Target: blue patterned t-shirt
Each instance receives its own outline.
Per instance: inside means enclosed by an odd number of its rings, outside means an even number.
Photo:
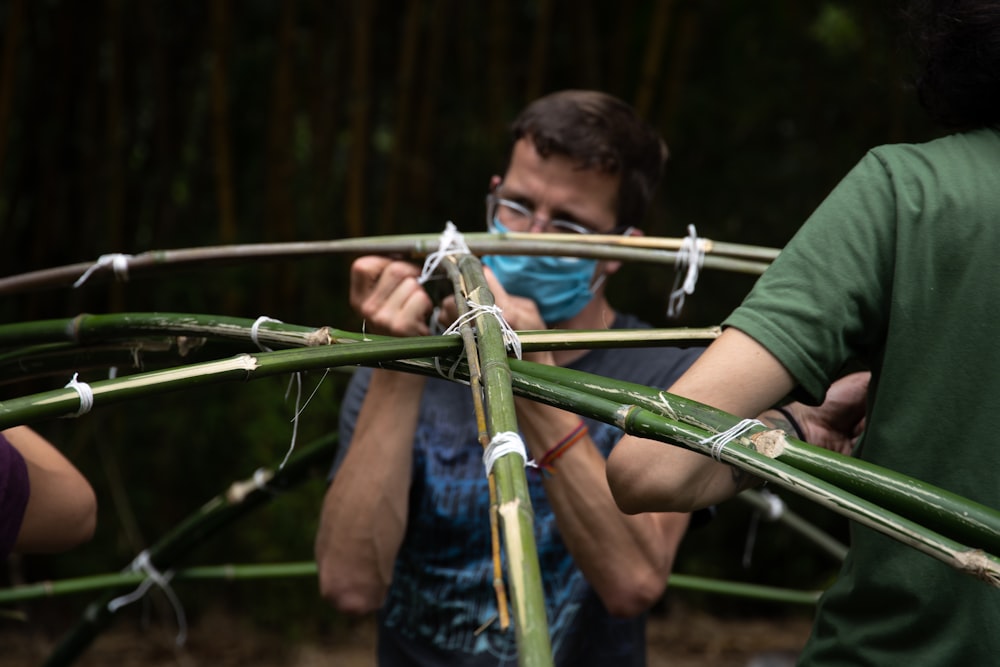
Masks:
[[[469,386],[432,378],[425,385],[414,443],[413,475],[407,529],[396,563],[388,596],[379,614],[379,664],[385,667],[399,665],[517,665],[515,630],[500,631],[494,589],[489,517],[489,495]],[[527,469],[554,661],[556,665],[645,665],[645,616],[627,619],[612,617],[576,565],[562,540],[537,471]],[[668,387],[695,359],[702,348],[594,349],[569,366],[578,370],[659,388]],[[349,443],[372,371],[360,368],[348,387],[341,413],[341,442]],[[623,433],[618,428],[587,419],[592,440],[606,457]],[[636,328],[645,326],[635,318],[619,315],[614,328]],[[339,454],[335,468],[342,459],[346,446]]]

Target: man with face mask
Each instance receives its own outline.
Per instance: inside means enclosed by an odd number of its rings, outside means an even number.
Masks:
[[[468,386],[384,369],[360,369],[348,390],[341,413],[342,448],[323,507],[316,547],[321,593],[340,610],[361,614],[378,610],[379,665],[516,665],[516,633],[498,628],[489,533],[489,496]],[[517,420],[530,457],[547,464],[542,471],[527,469],[555,665],[645,665],[645,613],[663,594],[677,548],[688,524],[688,514],[666,513],[626,516],[616,508],[606,481],[605,460],[621,432],[614,427],[518,397]],[[618,99],[592,91],[563,91],[530,104],[513,123],[513,145],[505,175],[492,177],[487,198],[487,222],[493,231],[634,234],[660,177],[667,150],[661,138]],[[567,258],[490,256],[484,259],[487,280],[506,321],[516,330],[552,328],[599,329],[644,327],[637,318],[616,313],[605,298],[603,281],[619,269],[619,262]],[[365,320],[367,331],[394,335],[426,335],[433,302],[417,280],[421,267],[377,256],[356,259],[351,271],[351,304]],[[700,348],[542,351],[525,358],[666,388],[697,358]]]

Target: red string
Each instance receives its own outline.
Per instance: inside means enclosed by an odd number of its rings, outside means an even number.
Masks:
[[[574,444],[580,440],[587,434],[588,430],[586,423],[581,419],[578,425],[564,438],[546,452],[538,462],[538,466],[541,471],[547,475],[551,475],[555,474],[554,462],[567,451]]]

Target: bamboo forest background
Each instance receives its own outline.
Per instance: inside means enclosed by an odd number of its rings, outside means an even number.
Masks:
[[[671,148],[670,165],[645,227],[649,235],[680,236],[693,223],[701,237],[780,248],[845,171],[873,144],[932,137],[907,83],[910,68],[894,2],[772,0],[625,0],[598,2],[559,0],[153,1],[0,1],[0,273],[7,275],[145,250],[440,231],[450,219],[464,232],[483,229],[483,196],[490,175],[503,172],[509,120],[530,100],[555,88],[598,88],[623,97],[662,132]],[[13,560],[7,578],[68,576],[115,570],[230,482],[280,461],[290,441],[292,402],[285,399],[286,380],[196,390],[99,410],[80,419],[37,424],[93,481],[102,504],[96,540],[69,555]],[[0,321],[10,322],[93,313],[158,310],[276,318],[293,324],[360,329],[345,299],[348,258],[339,257],[171,272],[148,278],[2,297]],[[751,510],[727,506],[719,520],[689,537],[677,571],[806,588],[823,586],[835,565],[774,526],[761,525],[750,564],[742,563]],[[199,550],[192,564],[309,560],[325,473],[318,470],[315,480],[262,510]],[[754,278],[705,271],[679,322],[665,320],[666,298],[674,276],[662,267],[627,267],[610,282],[611,301],[659,326],[717,324],[747,291]],[[298,633],[338,622],[317,598],[314,581],[296,581],[183,588],[190,614],[202,604],[238,604],[250,614]],[[327,377],[299,421],[299,443],[334,430],[342,375]],[[65,385],[67,376],[0,386],[0,399]],[[31,605],[37,620],[79,613],[86,599]],[[840,535],[841,523],[790,499],[794,507]],[[321,380],[311,373],[307,392]]]

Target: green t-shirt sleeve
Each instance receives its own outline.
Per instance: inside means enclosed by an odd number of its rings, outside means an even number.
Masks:
[[[887,313],[881,304],[887,303],[892,287],[892,269],[896,206],[891,173],[875,153],[870,152],[850,171],[810,217],[753,288],[750,294],[724,323],[751,336],[778,358],[799,384],[799,398],[821,402],[828,387],[851,358],[871,362],[877,342],[883,339]]]

